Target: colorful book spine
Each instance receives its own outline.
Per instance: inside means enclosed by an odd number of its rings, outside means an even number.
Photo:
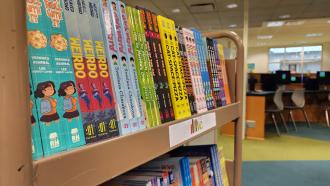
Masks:
[[[122,74],[123,74],[120,63],[119,59],[118,50],[118,44],[116,36],[116,29],[115,24],[113,20],[115,19],[113,11],[111,13],[110,8],[117,5],[114,1],[113,3],[107,0],[103,0],[98,2],[101,9],[100,14],[100,22],[102,27],[102,31],[106,49],[105,47],[106,56],[110,70],[110,75],[112,80],[116,103],[116,112],[118,124],[120,135],[124,135],[131,132],[131,128],[129,124],[129,108],[126,97],[124,81]],[[118,16],[115,17],[118,18]]]
[[[219,55],[218,44],[217,40],[213,40],[215,56],[216,67],[218,72],[219,85],[220,89],[220,94],[221,106],[225,106],[226,104],[226,99],[225,92],[224,88],[223,79],[221,72],[220,56]]]
[[[109,0],[108,6],[110,10],[112,20],[114,28],[114,33],[113,31],[114,37],[115,45],[118,55],[118,61],[120,68],[122,72],[121,75],[123,78],[123,86],[126,99],[123,101],[127,102],[128,108],[128,116],[130,128],[130,131],[133,132],[137,130],[138,129],[137,112],[136,114],[137,109],[136,98],[133,93],[133,86],[132,82],[130,78],[130,73],[125,50],[125,43],[124,38],[125,32],[122,32],[121,24],[120,5],[116,3],[118,2],[115,0]]]
[[[204,91],[201,74],[200,67],[198,59],[197,50],[195,42],[194,34],[191,30],[184,28],[182,30],[183,34],[184,46],[185,44],[188,60],[189,69],[192,80],[193,94],[194,92],[196,107],[197,113],[201,113],[207,111],[206,101]]]
[[[113,86],[111,81],[109,72],[109,68],[106,56],[101,25],[100,23],[99,12],[100,9],[98,4],[98,0],[89,0],[88,3],[90,28],[93,28],[91,33],[92,35],[94,49],[96,60],[97,70],[98,74],[101,84],[101,93],[103,101],[104,110],[100,113],[103,114],[99,117],[105,118],[106,124],[106,128],[110,138],[115,137],[119,135],[119,132],[115,108],[116,100],[114,99]]]
[[[194,33],[195,42],[197,51],[201,74],[204,91],[207,107],[208,110],[211,110],[215,108],[214,100],[213,99],[212,92],[211,88],[210,81],[209,73],[207,68],[206,57],[207,54],[204,48],[201,32],[196,29],[192,29],[192,30]]]
[[[130,31],[128,25],[128,21],[126,13],[126,6],[123,2],[119,1],[117,1],[117,7],[120,7],[119,11],[118,11],[121,18],[120,20],[121,26],[122,35],[124,44],[124,50],[126,54],[127,64],[129,76],[130,84],[127,84],[127,86],[132,86],[132,94],[134,98],[135,117],[138,125],[137,128],[133,125],[132,128],[134,130],[145,129],[146,127],[144,112],[142,106],[141,94],[139,86],[138,79],[135,62],[135,58],[132,45],[132,39],[130,33]]]
[[[231,99],[229,86],[228,81],[228,79],[226,67],[226,63],[224,53],[223,47],[220,43],[218,45],[218,49],[220,61],[220,73],[222,77],[224,90],[225,95],[226,99],[226,104],[231,104]]]
[[[154,82],[152,76],[152,72],[150,63],[147,51],[144,29],[142,25],[141,18],[139,10],[130,7],[126,7],[127,16],[129,21],[129,28],[132,38],[132,45],[134,50],[135,58],[135,62],[139,85],[141,92],[142,97],[145,108],[145,114],[148,125],[150,127],[158,126],[161,123],[159,109],[156,94],[154,87]]]
[[[172,101],[173,108],[175,117],[175,119],[180,119],[185,118],[191,116],[191,113],[188,100],[188,96],[186,91],[186,87],[184,79],[183,68],[182,62],[180,56],[179,47],[177,39],[174,21],[167,18],[161,16],[157,16],[158,26],[159,24],[159,30],[163,51],[166,69]]]
[[[85,137],[86,143],[97,142],[98,138],[97,132],[98,122],[95,115],[96,113],[96,108],[95,104],[92,104],[92,93],[89,82],[88,78],[87,69],[86,58],[83,57],[83,49],[78,24],[78,14],[76,13],[77,9],[73,7],[73,3],[78,3],[75,1],[63,0],[64,6],[64,14],[67,26],[67,31],[68,33],[74,71],[76,86],[77,84],[76,90],[77,89],[82,118],[82,122],[84,130]]]
[[[79,87],[82,91],[84,88],[89,89],[89,93],[91,96],[91,106],[94,111],[94,118],[96,121],[96,132],[99,140],[106,139],[110,137],[109,132],[108,134],[107,124],[110,123],[110,118],[106,117],[104,113],[105,113],[106,109],[104,103],[107,99],[102,93],[102,88],[101,79],[99,75],[100,70],[97,62],[93,41],[92,29],[90,25],[90,14],[87,0],[78,0],[74,1],[73,6],[77,11],[75,11],[76,16],[76,20],[78,24],[79,31],[82,44],[84,62],[86,66],[86,73],[88,81],[88,87]]]
[[[162,123],[168,122],[174,120],[174,115],[168,83],[162,49],[158,27],[157,18],[156,14],[153,13],[148,10],[142,8],[138,8],[140,9],[141,19],[145,33],[147,45],[148,56],[151,62],[150,64],[151,66],[154,83],[154,87],[156,91],[157,98],[160,111],[160,115]]]
[[[213,98],[216,107],[220,107],[221,105],[220,93],[219,74],[218,66],[216,64],[215,57],[215,53],[213,40],[208,38],[205,38],[203,39],[205,48],[207,55],[207,66],[210,77],[210,82],[212,93]]]
[[[30,118],[31,132],[32,154],[32,158],[33,160],[37,160],[43,157],[42,140],[41,142],[40,129],[39,122],[37,112],[35,98],[32,93],[31,86],[32,85],[33,85],[30,71],[29,70],[30,84],[29,89],[30,95],[29,108],[30,114]]]
[[[184,78],[186,86],[189,103],[191,112],[191,114],[196,114],[197,112],[195,95],[193,89],[192,77],[190,71],[190,67],[188,59],[186,46],[184,42],[184,38],[182,28],[178,26],[177,25],[176,30],[178,39],[180,54],[181,60],[183,64],[184,72]]]

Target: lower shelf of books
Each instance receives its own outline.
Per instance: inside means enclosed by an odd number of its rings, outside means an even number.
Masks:
[[[66,152],[42,159],[34,162],[34,181],[36,185],[93,185],[101,184],[108,180],[115,178],[122,174],[171,151],[180,153],[180,149],[186,148],[181,146],[211,131],[212,130],[238,118],[239,114],[240,103],[238,102],[203,113],[195,115],[189,118],[184,119],[167,123],[155,128],[147,129],[143,131],[120,137],[110,140],[104,141],[79,148],[72,151]],[[178,134],[175,132],[178,127],[181,127],[180,132],[184,127],[188,130],[187,134],[182,133]],[[210,125],[212,122],[212,116],[214,116],[214,125]],[[191,161],[183,160],[187,165]],[[187,166],[186,170],[191,170]]]

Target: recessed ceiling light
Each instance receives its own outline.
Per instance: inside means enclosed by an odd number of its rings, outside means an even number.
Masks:
[[[264,22],[264,25],[267,27],[280,27],[284,25],[286,23],[283,21],[271,21],[267,22]]]
[[[291,17],[289,14],[283,14],[285,15],[280,15],[279,18],[282,19],[287,19]]]
[[[264,40],[268,40],[273,38],[273,36],[271,35],[259,35],[258,34],[257,39]]]
[[[231,4],[227,4],[226,7],[230,9],[237,8],[239,6],[237,4],[233,3]]]
[[[237,24],[232,24],[227,27],[232,28],[238,27],[237,26]]]
[[[176,9],[172,9],[172,13],[180,13],[180,9],[178,8],[174,8]]]
[[[308,33],[310,34],[306,34],[305,37],[319,37],[323,35],[323,33]]]
[[[330,20],[329,20],[326,22],[330,24]]]

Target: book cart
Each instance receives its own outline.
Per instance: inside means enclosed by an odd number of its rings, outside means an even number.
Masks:
[[[243,81],[244,54],[242,40],[234,32],[225,32],[208,36],[215,39],[229,38],[236,44],[237,50],[236,60],[227,60],[227,69],[233,103],[229,105],[184,119],[170,122],[154,128],[85,146],[71,151],[62,153],[36,161],[32,161],[31,154],[30,128],[29,124],[28,97],[28,72],[25,19],[25,1],[17,0],[2,1],[2,6],[0,6],[1,22],[0,79],[0,186],[14,186],[45,185],[49,186],[68,185],[77,185],[81,186],[98,185],[180,146],[187,144],[216,143],[216,129],[230,122],[235,121],[235,152],[233,164],[233,172],[228,172],[229,177],[233,177],[233,186],[241,186],[242,139],[242,115]],[[172,146],[170,144],[170,127],[181,124],[189,119],[193,122],[202,116],[215,112],[217,125]]]

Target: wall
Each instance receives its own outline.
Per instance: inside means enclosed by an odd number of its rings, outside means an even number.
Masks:
[[[268,71],[268,55],[269,47],[252,47],[248,48],[248,60],[247,58],[248,64],[253,63],[255,64],[255,68],[254,72],[259,73],[267,73]],[[321,66],[322,70],[330,71],[330,42],[323,44],[323,49],[322,64]]]

